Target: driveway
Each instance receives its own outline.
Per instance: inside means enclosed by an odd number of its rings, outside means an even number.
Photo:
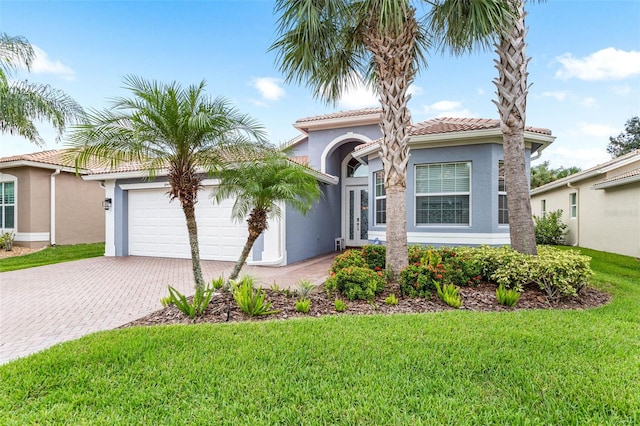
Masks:
[[[112,329],[144,316],[161,308],[159,299],[168,295],[167,286],[171,285],[183,293],[190,295],[195,291],[190,259],[133,257],[101,257],[9,272],[0,273],[0,364],[28,355],[65,341],[72,340],[93,332]],[[244,266],[242,273],[251,274],[262,287],[268,287],[275,282],[282,288],[293,287],[299,279],[306,278],[318,284],[323,282],[332,261],[334,253],[280,268]],[[221,275],[228,276],[233,266],[233,262],[202,261],[203,275],[206,281]]]

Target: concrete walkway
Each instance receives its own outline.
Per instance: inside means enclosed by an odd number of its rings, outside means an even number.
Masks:
[[[144,316],[161,308],[160,299],[168,295],[167,286],[171,285],[188,296],[195,292],[190,259],[133,257],[101,257],[9,272],[0,273],[0,364],[28,355],[65,341],[72,340],[93,332],[112,329]],[[245,266],[240,274],[251,274],[261,286],[268,288],[275,282],[282,288],[293,287],[299,279],[306,278],[318,284],[323,283],[335,253],[279,268]],[[202,261],[203,275],[206,281],[221,275],[228,276],[233,266],[233,262]]]

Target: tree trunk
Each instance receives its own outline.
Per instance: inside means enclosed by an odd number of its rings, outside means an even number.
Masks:
[[[192,267],[195,283],[196,290],[204,291],[204,282],[202,274],[199,251],[197,227],[195,215],[195,205],[192,203],[181,204],[186,219],[191,253]]]
[[[383,165],[385,178],[384,182],[387,198],[386,249],[386,267],[393,279],[407,264],[406,199],[406,172],[409,159],[409,132],[411,124],[411,116],[407,105],[410,98],[407,94],[407,90],[414,78],[413,55],[417,26],[414,9],[410,8],[401,28],[381,34],[378,29],[376,16],[372,17],[365,39],[366,48],[372,53],[375,64],[375,72],[382,109],[381,129],[383,136],[380,155]]]
[[[519,0],[511,4],[518,17],[513,26],[502,32],[497,50],[499,60],[495,61],[500,76],[493,81],[497,88],[498,98],[497,106],[500,114],[503,137],[504,162],[511,245],[518,252],[535,255],[537,252],[527,176],[525,156],[524,131],[526,118],[526,97],[528,92],[527,77],[527,64],[529,60],[525,52],[526,45],[525,41],[526,33],[524,3]]]
[[[256,240],[268,227],[268,217],[269,209],[254,208],[247,220],[249,234],[243,250],[230,275],[228,280],[236,280]]]

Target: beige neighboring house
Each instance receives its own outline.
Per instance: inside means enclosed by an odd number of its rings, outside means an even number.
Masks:
[[[34,248],[55,245],[103,242],[105,233],[105,213],[102,203],[104,199],[104,189],[97,181],[86,181],[76,174],[73,165],[63,157],[64,150],[51,150],[42,152],[0,158],[0,232],[12,232],[15,236],[14,245]],[[80,170],[81,175],[89,172]]]
[[[540,216],[547,212],[563,209],[563,222],[568,225],[567,244],[573,245],[640,258],[640,149],[623,156],[537,188],[531,191],[532,210],[534,215]]]

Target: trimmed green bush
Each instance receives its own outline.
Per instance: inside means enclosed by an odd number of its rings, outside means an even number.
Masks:
[[[359,250],[350,249],[346,251],[335,257],[330,270],[331,273],[336,273],[345,268],[352,267],[366,267],[367,265]]]
[[[329,292],[337,291],[352,301],[356,299],[370,300],[374,298],[376,294],[383,290],[386,285],[386,282],[381,271],[374,271],[365,267],[352,266],[340,270],[337,272],[331,272],[330,277],[325,283],[325,290]]]
[[[534,233],[535,231],[536,244],[553,245],[559,245],[564,243],[564,238],[567,232],[567,225],[562,222],[562,216],[563,210],[560,209],[555,211],[547,213],[541,217],[533,216],[535,224]]]
[[[386,266],[386,246],[380,245],[364,245],[361,250],[361,255],[365,262],[367,267],[374,270],[379,271],[384,270]]]

